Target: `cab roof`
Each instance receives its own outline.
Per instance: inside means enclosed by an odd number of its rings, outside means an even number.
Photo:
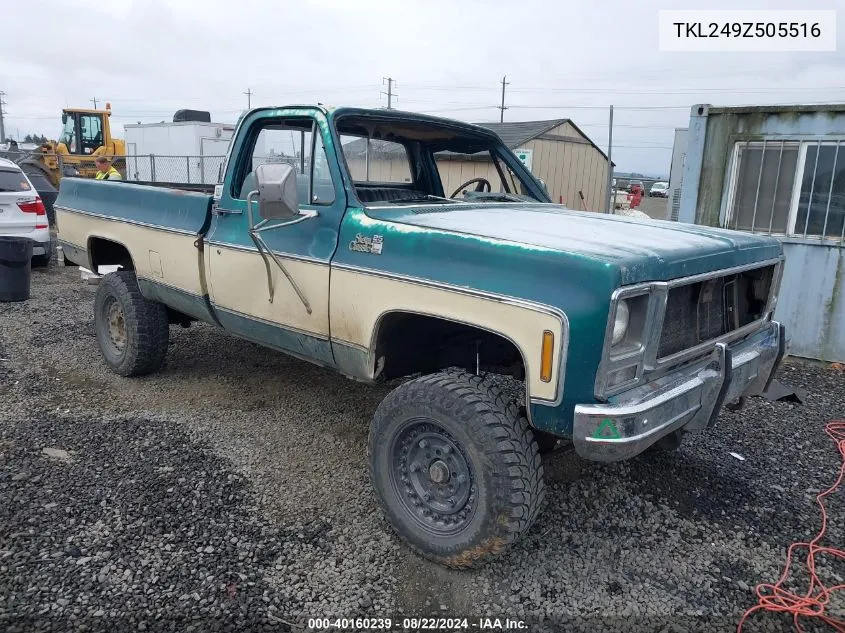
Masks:
[[[461,136],[469,136],[478,139],[501,141],[500,137],[494,132],[482,126],[446,118],[393,109],[382,109],[345,106],[327,106],[319,104],[292,104],[257,108],[244,112],[241,118],[246,118],[251,112],[303,108],[315,108],[323,111],[336,126],[340,119],[342,129],[346,124],[350,128],[357,128],[353,133],[351,129],[347,132],[374,138],[382,138],[381,133],[388,127],[396,134],[409,138],[428,141],[435,140],[445,140]],[[437,127],[440,131],[434,131],[431,127]]]

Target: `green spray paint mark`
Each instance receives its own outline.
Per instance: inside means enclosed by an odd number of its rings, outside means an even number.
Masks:
[[[615,425],[609,418],[605,418],[598,427],[593,437],[597,439],[619,439],[621,436]]]

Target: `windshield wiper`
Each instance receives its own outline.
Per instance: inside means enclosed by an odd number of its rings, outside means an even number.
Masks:
[[[391,204],[411,203],[432,200],[460,204],[467,204],[466,201],[432,195],[427,195],[422,197],[399,199],[387,201]]]
[[[515,194],[511,194],[504,192],[499,192],[495,193],[483,193],[474,198],[473,201],[481,202],[490,201],[517,202],[527,202],[527,201]]]

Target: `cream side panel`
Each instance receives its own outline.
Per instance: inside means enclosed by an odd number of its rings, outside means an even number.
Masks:
[[[439,288],[432,287],[335,268],[332,272],[331,300],[332,310],[332,339],[369,349],[379,317],[387,311],[404,310],[427,314],[475,325],[504,335],[512,340],[521,350],[528,365],[529,387],[530,397],[554,400],[560,364],[559,350],[562,334],[560,321],[556,317],[519,306]],[[551,382],[545,383],[540,380],[540,365],[543,330],[554,332],[556,348]]]
[[[234,249],[212,244],[205,247],[210,250],[209,260],[210,293],[216,305],[224,308],[287,327],[323,336],[329,336],[328,308],[329,264],[313,263],[279,257],[308,300],[313,313],[309,315],[289,281],[273,261],[269,261],[274,287],[274,298],[271,304],[264,260],[258,252]]]
[[[184,235],[118,221],[113,221],[66,211],[57,211],[57,222],[61,229],[59,238],[86,249],[90,237],[102,238],[123,244],[129,251],[135,267],[137,276],[166,284],[196,295],[203,295],[200,284],[198,252],[194,244],[196,235]]]

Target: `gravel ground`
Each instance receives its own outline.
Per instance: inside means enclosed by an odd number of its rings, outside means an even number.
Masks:
[[[713,433],[692,437],[674,454],[609,465],[586,463],[565,448],[545,460],[548,506],[525,540],[483,570],[457,573],[428,563],[405,550],[380,516],[366,474],[366,438],[370,416],[390,387],[369,388],[327,371],[235,339],[208,326],[173,327],[166,368],[156,376],[124,380],[105,368],[93,337],[92,302],[95,287],[81,283],[76,267],[33,271],[32,298],[26,303],[0,304],[0,535],[0,631],[193,630],[284,630],[308,617],[425,615],[522,618],[535,630],[733,630],[743,610],[753,604],[755,583],[776,580],[789,543],[814,536],[820,522],[813,495],[833,481],[839,458],[822,427],[827,420],[845,417],[845,374],[817,364],[787,362],[781,379],[807,389],[810,400],[802,405],[755,400],[739,413],[724,413]],[[761,613],[744,628],[747,632],[791,630],[787,617]],[[841,496],[830,503],[830,542],[842,544],[845,511]],[[826,569],[833,584],[845,574],[843,565]],[[845,600],[834,596],[831,608],[845,618]]]
[[[642,199],[639,210],[644,212],[654,219],[663,220],[668,219],[668,198],[652,197],[647,196]]]

